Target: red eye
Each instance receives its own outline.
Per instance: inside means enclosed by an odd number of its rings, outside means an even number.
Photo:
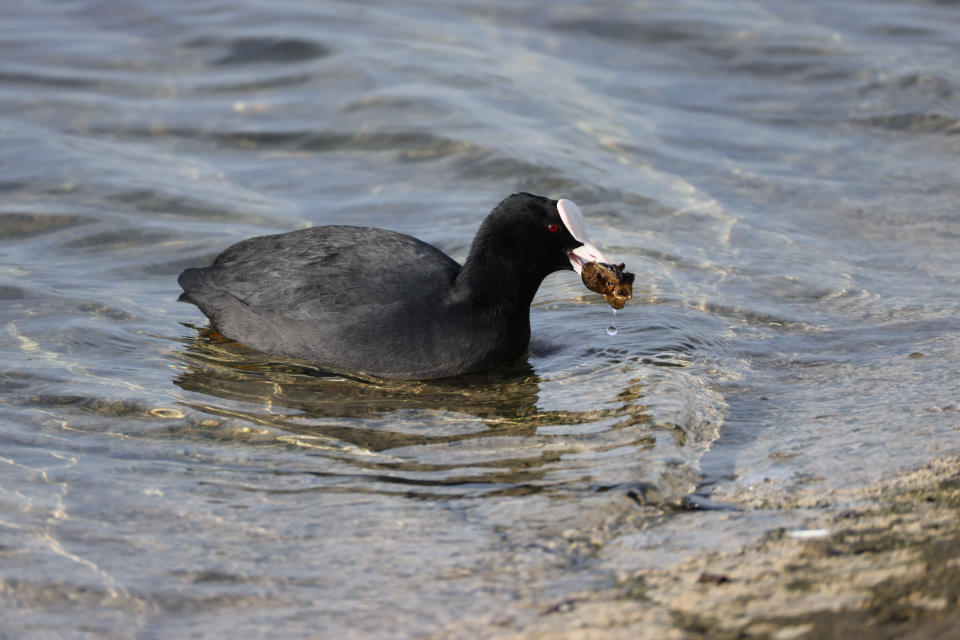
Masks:
[[[556,224],[551,223],[547,227],[550,232],[556,232],[559,230],[559,226]]]

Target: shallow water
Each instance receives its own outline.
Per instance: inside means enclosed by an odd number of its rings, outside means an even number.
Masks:
[[[580,590],[612,585],[615,572],[667,561],[704,547],[733,545],[799,516],[775,510],[675,512],[686,496],[721,502],[854,486],[914,465],[960,444],[960,214],[959,14],[950,4],[847,2],[477,3],[123,2],[22,3],[0,22],[0,544],[4,626],[11,637],[181,637],[192,636],[377,637],[514,629]],[[457,380],[418,383],[357,380],[265,356],[210,335],[198,310],[177,302],[176,274],[243,238],[317,224],[370,224],[418,235],[462,260],[479,220],[500,198],[522,189],[580,203],[596,246],[638,274],[633,297],[609,337],[610,309],[568,272],[547,278],[531,310],[534,337],[528,359],[514,366]]]

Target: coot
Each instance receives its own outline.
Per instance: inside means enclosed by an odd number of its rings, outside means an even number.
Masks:
[[[609,262],[588,240],[581,213],[575,203],[520,192],[506,198],[482,221],[463,267],[434,246],[404,234],[376,228],[348,226],[324,226],[244,240],[223,251],[209,267],[184,269],[178,280],[184,292],[180,299],[197,305],[222,335],[264,352],[309,361],[337,370],[394,378],[425,379],[452,376],[482,370],[516,359],[526,351],[530,337],[529,306],[542,280],[552,272],[565,269],[580,272],[587,261]]]

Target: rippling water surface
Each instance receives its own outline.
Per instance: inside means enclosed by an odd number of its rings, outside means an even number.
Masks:
[[[960,445],[960,168],[960,14],[950,3],[896,2],[405,2],[34,1],[6,7],[0,30],[0,573],[4,626],[11,637],[247,637],[383,637],[515,630],[573,592],[612,585],[616,572],[664,562],[705,546],[734,543],[794,517],[781,511],[689,512],[683,506],[856,486]],[[531,310],[534,338],[525,362],[463,379],[417,383],[354,380],[260,354],[211,334],[195,307],[177,303],[176,275],[244,237],[330,223],[375,225],[415,234],[462,260],[481,218],[501,198],[520,189],[578,201],[597,245],[637,273],[636,295],[609,337],[610,310],[569,272],[547,278]]]

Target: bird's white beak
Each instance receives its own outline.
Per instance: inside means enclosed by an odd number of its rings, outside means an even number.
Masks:
[[[571,235],[583,245],[567,252],[568,257],[574,270],[578,275],[582,272],[583,265],[594,261],[598,262],[609,263],[608,259],[590,242],[586,232],[585,225],[581,211],[575,203],[566,199],[560,199],[557,204],[558,211],[561,219]]]

